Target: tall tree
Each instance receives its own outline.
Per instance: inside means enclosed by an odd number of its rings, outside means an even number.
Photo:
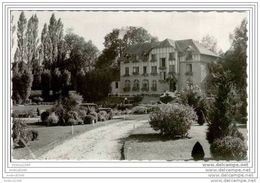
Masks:
[[[22,11],[19,17],[19,19],[17,25],[17,48],[16,53],[17,57],[17,61],[21,62],[22,61],[26,62],[26,58],[25,54],[26,48],[26,29],[27,21],[24,12]]]
[[[200,42],[202,45],[212,51],[213,53],[218,54],[219,50],[217,46],[217,39],[215,37],[211,36],[208,34],[202,38]]]
[[[29,65],[33,68],[33,67],[35,64],[39,65],[36,63],[33,63],[38,61],[38,45],[39,41],[38,36],[38,25],[39,21],[37,15],[35,14],[36,15],[32,15],[30,19],[28,21],[26,35],[26,51],[27,61]]]
[[[230,49],[226,53],[225,52],[223,65],[226,70],[230,70],[232,74],[232,80],[235,85],[239,95],[241,96],[242,103],[241,110],[242,115],[243,113],[244,118],[243,122],[246,122],[247,110],[247,70],[246,72],[247,66],[247,57],[246,53],[247,47],[247,39],[248,41],[247,32],[247,21],[245,18],[241,23],[241,25],[235,29],[233,35],[231,36],[232,40],[232,45]]]
[[[45,22],[43,29],[42,28],[41,39],[41,46],[42,60],[43,58],[42,62],[45,68],[50,68],[50,42],[48,32],[48,27],[46,23]]]

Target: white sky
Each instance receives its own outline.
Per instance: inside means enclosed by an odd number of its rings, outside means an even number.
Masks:
[[[169,38],[175,40],[188,39],[201,40],[201,38],[207,34],[215,37],[218,42],[218,47],[225,51],[230,47],[229,33],[230,35],[237,26],[239,26],[243,18],[247,17],[247,13],[231,12],[105,12],[71,11],[25,11],[26,18],[29,19],[32,14],[36,13],[39,19],[39,37],[44,24],[44,23],[48,23],[51,15],[54,12],[56,17],[56,19],[61,18],[64,25],[64,30],[72,28],[74,33],[84,37],[86,41],[91,40],[97,46],[100,51],[104,48],[103,44],[105,35],[111,32],[113,28],[119,28],[129,26],[142,26],[152,35],[158,37],[160,41]],[[20,11],[13,11],[15,25],[20,15]]]

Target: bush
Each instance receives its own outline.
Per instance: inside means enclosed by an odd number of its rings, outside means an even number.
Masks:
[[[67,122],[68,125],[78,125],[80,123],[76,120],[71,118],[69,118]]]
[[[88,114],[94,117],[92,118],[94,118],[96,123],[98,120],[98,114],[96,112],[92,111]]]
[[[206,98],[202,93],[199,87],[195,85],[191,85],[184,88],[184,89],[180,94],[180,99],[181,103],[186,104],[194,108],[195,111],[198,117],[198,123],[199,125],[203,125],[206,121],[206,119],[208,112],[208,106],[206,100]]]
[[[141,102],[143,98],[143,96],[139,95],[135,96],[134,96],[132,100],[134,101],[132,102],[136,104]]]
[[[158,110],[154,112],[150,115],[150,120],[149,122],[152,128],[157,131],[159,130],[161,135],[169,136],[174,138],[179,137],[184,137],[188,135],[188,131],[190,128],[192,123],[196,121],[197,119],[196,113],[194,111],[191,107],[180,104],[164,104],[159,106],[159,110]]]
[[[25,111],[14,110],[12,113],[12,117],[17,118],[24,118],[37,117],[37,115],[36,111],[33,110]]]
[[[137,106],[133,108],[132,111],[133,114],[147,114],[148,110],[148,108],[143,106]]]
[[[98,114],[98,121],[104,121],[108,120],[109,116],[108,116],[107,112],[102,110],[103,111],[99,111]]]
[[[211,144],[210,149],[212,155],[215,159],[222,160],[243,160],[246,158],[247,154],[247,149],[243,141],[239,138],[238,137],[226,136],[226,137],[219,139],[217,139]]]
[[[41,121],[43,122],[47,122],[47,120],[49,116],[49,112],[47,111],[43,112],[41,114]]]
[[[84,120],[84,124],[91,124],[97,122],[95,121],[96,119],[94,116],[90,115],[86,115],[85,119]]]
[[[25,145],[27,145],[29,141],[34,140],[35,135],[36,131],[33,132],[32,130],[28,128],[28,127],[24,121],[19,119],[15,119],[13,120],[12,135],[14,146],[15,147],[25,147]],[[37,131],[37,135],[38,137],[38,133]]]
[[[171,102],[171,100],[172,102],[174,98],[167,93],[165,95],[160,97],[160,101],[166,104]]]
[[[203,160],[205,155],[202,145],[197,141],[192,150],[192,153],[191,154],[194,160]]]
[[[54,113],[56,112],[52,112],[48,117],[47,123],[48,127],[50,125],[57,125],[59,121],[59,117]]]

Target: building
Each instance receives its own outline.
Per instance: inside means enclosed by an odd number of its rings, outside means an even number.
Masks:
[[[182,90],[185,86],[191,82],[200,86],[202,90],[205,90],[205,79],[207,75],[207,64],[216,60],[218,56],[195,41],[191,39],[174,41],[175,40],[165,39],[164,41],[152,43],[146,43],[134,45],[127,48],[123,56],[119,57],[120,65],[120,81],[117,85],[117,91],[119,95],[157,94],[161,94],[165,91],[169,91]]]

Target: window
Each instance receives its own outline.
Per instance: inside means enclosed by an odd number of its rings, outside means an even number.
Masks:
[[[187,64],[186,67],[186,75],[192,75],[193,74],[192,71],[192,64]]]
[[[135,91],[139,91],[139,80],[134,80],[134,82],[132,90]]]
[[[131,87],[131,85],[130,80],[125,80],[125,84],[123,89],[124,91],[125,92],[129,92]]]
[[[162,80],[166,80],[166,72],[160,72],[160,79]]]
[[[175,53],[174,52],[170,52],[169,55],[169,60],[175,60]]]
[[[115,88],[118,89],[118,82],[115,82]]]
[[[151,57],[151,61],[157,61],[156,54],[152,54]]]
[[[125,67],[125,76],[129,76],[129,68],[127,67]]]
[[[157,74],[157,66],[151,66],[151,74]]]
[[[186,60],[192,60],[192,52],[191,51],[187,51],[186,54]]]
[[[143,69],[143,74],[147,74],[147,66],[144,66]]]
[[[157,82],[158,81],[154,80],[152,82],[152,88],[150,88],[154,91],[158,90],[157,89]]]
[[[161,58],[161,61],[160,66],[163,68],[167,67],[166,66],[166,59],[165,58]]]
[[[175,73],[175,65],[169,65],[169,73]]]
[[[147,79],[143,80],[143,81],[142,85],[143,83],[142,90],[143,91],[149,91],[149,81]]]
[[[133,67],[133,73],[134,75],[138,75],[139,73],[139,67]]]
[[[187,64],[186,67],[186,72],[192,72],[192,64]]]

